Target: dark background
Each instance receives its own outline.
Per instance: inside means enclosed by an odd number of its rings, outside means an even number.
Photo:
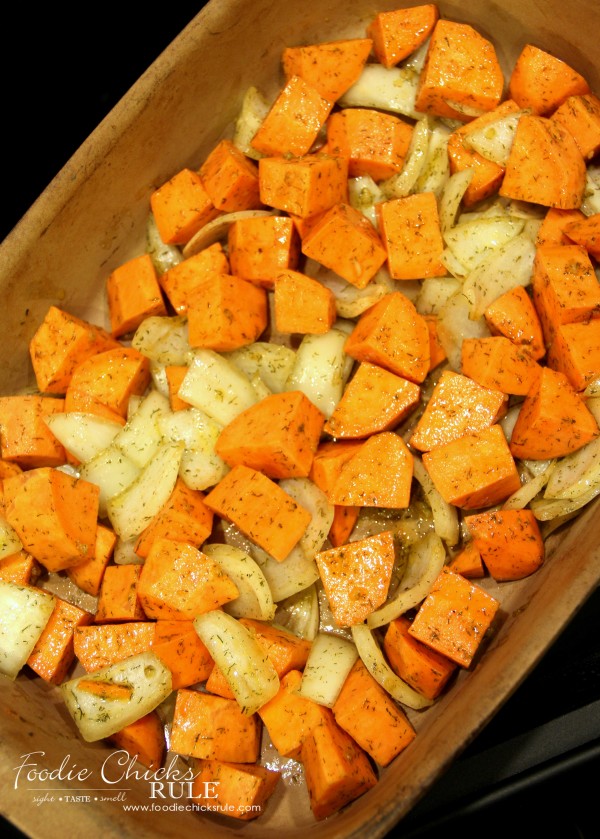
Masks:
[[[600,770],[600,594],[596,592],[553,648],[487,728],[393,834],[398,839],[417,839],[483,832],[488,836],[541,837],[548,839],[596,839],[600,834],[596,791]],[[4,23],[5,48],[0,53],[2,88],[0,116],[2,123],[2,194],[0,202],[0,238],[4,238],[42,190],[115,103],[204,4],[177,2],[165,5],[105,3],[101,6],[69,13],[54,5],[13,8]],[[12,835],[9,825],[0,825],[4,836]]]

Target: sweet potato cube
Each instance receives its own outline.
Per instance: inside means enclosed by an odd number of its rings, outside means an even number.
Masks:
[[[469,581],[447,568],[443,568],[429,594],[423,602],[408,631],[411,636],[465,668],[469,667],[477,651],[499,608],[499,602],[479,586]]]
[[[422,460],[434,484],[446,502],[465,509],[473,509],[500,503],[521,486],[517,468],[501,427],[497,424],[478,432],[463,436],[423,454]]]
[[[474,578],[480,578],[485,576],[485,568],[482,561],[481,555],[475,543],[471,540],[452,558],[448,565],[454,571],[469,579]]]
[[[150,382],[150,367],[148,359],[132,347],[122,347],[96,354],[78,366],[73,374],[65,396],[65,411],[78,411],[104,414],[102,407],[110,416],[126,418],[129,399],[133,395],[143,395]]]
[[[54,436],[44,421],[46,417],[64,411],[64,399],[48,396],[28,395],[0,396],[0,449],[2,458],[6,461],[14,462],[24,468],[59,466],[66,461],[65,449]]]
[[[27,661],[28,666],[43,679],[52,684],[60,684],[65,678],[75,658],[73,639],[75,627],[87,625],[93,621],[93,615],[85,610],[55,596],[55,605],[49,620],[34,647]]]
[[[37,329],[30,342],[30,355],[38,387],[42,393],[65,394],[74,369],[92,355],[110,349],[120,347],[118,341],[102,328],[91,324],[54,306],[50,306],[42,322]]]
[[[595,419],[565,375],[548,367],[544,367],[538,380],[523,402],[511,436],[510,449],[514,456],[523,459],[542,460],[564,456],[578,449],[597,437],[600,432]]]
[[[434,193],[428,192],[408,196],[380,203],[376,207],[383,241],[386,245],[388,266],[392,278],[400,280],[410,280],[431,277],[445,276],[447,272],[440,260],[444,247],[440,226],[437,203]]]
[[[377,783],[377,777],[364,750],[332,719],[315,727],[303,743],[300,759],[304,767],[311,808],[314,817],[319,821],[335,813],[342,807],[356,799]]]
[[[24,548],[49,571],[59,571],[81,563],[93,555],[96,539],[99,496],[99,488],[95,484],[73,477],[51,467],[40,467],[3,480],[6,506],[5,514],[7,520],[17,533]]]
[[[205,503],[216,514],[233,523],[252,541],[276,559],[282,561],[286,558],[302,536],[311,520],[310,513],[294,501],[281,487],[268,477],[260,472],[244,465],[236,465],[228,473],[206,496]]]
[[[482,513],[465,517],[465,524],[476,546],[487,569],[493,578],[499,581],[516,580],[521,579],[535,572],[543,563],[545,555],[545,547],[536,518],[530,509],[508,509]]]
[[[361,659],[358,659],[346,679],[332,709],[336,723],[351,736],[360,747],[380,766],[386,766],[413,741],[416,735],[415,731],[402,710],[391,697],[369,672]]]
[[[425,63],[420,76],[415,106],[418,111],[442,117],[447,117],[465,122],[483,112],[491,111],[498,105],[503,94],[504,78],[493,44],[468,24],[439,19],[432,32]]]
[[[124,750],[146,767],[156,770],[161,766],[166,749],[166,741],[163,724],[157,712],[153,711],[134,722],[128,725],[107,739],[113,745],[120,749]]]
[[[545,353],[543,334],[540,320],[534,305],[527,291],[521,286],[516,286],[499,297],[488,306],[484,314],[487,325],[493,335],[503,335],[513,343],[527,348],[535,360],[542,358]],[[568,211],[552,211],[548,212],[568,212]]]
[[[95,619],[97,623],[107,623],[117,621],[134,621],[143,620],[145,616],[139,595],[139,583],[142,566],[131,564],[129,565],[109,565],[105,570],[100,589]]]
[[[481,338],[465,338],[462,343],[461,354],[461,368],[464,374],[482,386],[507,394],[523,396],[527,394],[540,374],[541,368],[527,348],[514,344],[505,336],[492,336]]]
[[[596,261],[600,261],[600,213],[596,213],[590,216],[586,217],[581,213],[578,218],[573,218],[565,225],[564,230],[566,236],[570,242],[574,242],[584,248]]]
[[[294,75],[289,78],[251,141],[251,145],[254,150],[267,156],[300,156],[309,152],[331,111],[333,103],[325,98],[310,84],[300,76]]]
[[[386,260],[386,252],[379,236],[370,221],[359,211],[347,204],[341,203],[334,206],[318,217],[305,234],[302,241],[302,251],[306,256],[315,260],[330,269],[353,285],[360,289],[366,286]]]
[[[198,172],[184,168],[155,190],[150,197],[151,209],[162,241],[167,244],[182,245],[187,243],[203,226],[217,217],[221,213],[211,201]]]
[[[167,503],[140,535],[136,541],[135,552],[141,557],[147,557],[152,545],[157,539],[164,538],[173,541],[186,542],[199,549],[212,532],[213,514],[204,503],[204,494],[200,491],[190,489],[179,477]]]
[[[336,439],[364,438],[378,432],[391,430],[410,414],[420,402],[420,390],[419,386],[381,367],[366,362],[362,362],[346,386],[344,393],[324,427],[324,431]]]
[[[342,627],[360,624],[386,600],[395,558],[394,536],[391,531],[385,531],[339,547],[318,552],[315,557],[322,583],[334,618],[338,626]]]
[[[34,585],[39,575],[41,569],[37,561],[29,554],[25,551],[18,551],[17,553],[3,557],[0,561],[0,580],[12,582],[22,585]]]
[[[499,190],[501,196],[561,209],[575,209],[580,207],[583,200],[586,180],[586,165],[572,135],[559,123],[548,118],[530,114],[520,116],[506,167],[505,175]]]
[[[577,391],[581,391],[600,376],[600,317],[588,321],[559,325],[556,329],[553,341],[548,353],[548,366],[565,374],[573,388]]]
[[[219,697],[193,690],[180,688],[177,693],[171,735],[171,749],[179,755],[204,759],[213,759],[241,763],[256,763],[259,757],[260,737],[260,718],[255,714],[244,714],[236,700]]]
[[[455,662],[413,637],[409,631],[412,622],[403,615],[389,622],[384,638],[383,649],[390,666],[394,672],[415,690],[426,698],[434,700],[439,696],[455,671],[457,666]]]
[[[267,157],[261,158],[258,165],[259,175],[260,195],[264,204],[298,217],[304,219],[325,211],[336,204],[348,201],[348,161],[346,157],[320,153],[313,155],[305,155],[299,158]]]
[[[219,241],[183,260],[169,269],[160,276],[160,284],[176,312],[183,315],[187,312],[188,301],[206,279],[214,275],[229,274],[229,262]]]
[[[423,316],[427,326],[429,334],[429,344],[430,354],[429,373],[437,367],[443,362],[447,360],[447,355],[439,337],[438,322],[438,316],[433,314]]]
[[[261,206],[259,191],[258,168],[256,162],[250,159],[228,139],[223,139],[212,149],[199,170],[203,185],[216,209],[227,213],[257,208]]]
[[[509,82],[509,94],[521,108],[530,109],[534,114],[547,115],[554,111],[571,96],[588,94],[590,90],[587,81],[576,71],[566,63],[547,52],[531,44],[525,44],[515,63]]]
[[[282,66],[287,79],[298,76],[304,79],[327,101],[334,102],[344,94],[358,79],[370,54],[372,43],[370,38],[358,38],[285,48],[282,55]]]
[[[192,788],[192,800],[204,810],[209,811],[213,810],[221,814],[225,813],[229,816],[244,821],[255,819],[263,813],[268,800],[273,793],[280,777],[280,773],[272,769],[259,765],[234,763],[215,760],[200,760],[195,763],[195,773]]]
[[[425,379],[429,370],[430,357],[429,348],[429,332],[425,320],[417,311],[413,303],[402,292],[390,292],[362,314],[345,344],[345,352],[359,362],[369,362],[380,366],[410,381],[419,384]]]
[[[318,487],[328,496],[334,486],[343,466],[362,446],[362,441],[326,441],[320,444],[314,457],[309,476]]]
[[[229,255],[231,270],[234,275],[269,289],[273,287],[275,277],[283,270],[297,268],[300,251],[299,237],[293,222],[290,218],[281,216],[261,216],[263,217],[239,219],[231,225],[228,236]]]
[[[218,352],[227,352],[254,342],[258,339],[267,326],[268,308],[266,291],[254,284],[236,276],[220,274],[207,278],[188,300],[188,329],[190,346],[212,349]]]
[[[412,126],[395,115],[367,108],[347,108],[333,113],[327,123],[327,147],[331,154],[339,155],[349,161],[348,177],[370,176],[377,182],[393,176],[402,169],[412,137]]]
[[[487,428],[497,421],[506,411],[507,396],[499,391],[482,386],[467,376],[448,370],[444,370],[433,389],[424,411],[416,425],[410,439],[410,445],[421,451],[428,451],[457,439],[467,434],[471,434]]]
[[[239,596],[239,592],[235,584],[214,560],[201,552],[194,545],[165,538],[159,538],[153,542],[141,570],[138,588],[138,595],[145,613],[150,619],[192,620],[196,616],[217,608]]]
[[[364,441],[361,447],[344,465],[329,494],[330,503],[349,506],[360,506],[387,507],[395,509],[402,509],[409,506],[413,472],[413,456],[401,437],[393,432],[382,432],[372,435]]]
[[[178,394],[178,392],[189,368],[187,365],[166,365],[165,370],[166,382],[168,390],[170,407],[172,411],[186,410],[190,408],[190,404],[181,398]]]
[[[98,596],[102,580],[106,569],[113,555],[117,539],[116,535],[113,530],[99,522],[97,530],[95,546],[93,556],[76,565],[66,569],[69,579],[83,591],[93,596]]]
[[[230,466],[242,464],[261,472],[271,478],[308,477],[319,442],[325,417],[301,391],[287,391],[270,395],[241,413],[222,430],[215,445],[216,453]]]
[[[579,149],[586,160],[592,159],[600,150],[600,99],[592,93],[569,96],[554,112],[551,118],[561,123],[574,138]]]
[[[367,28],[367,34],[373,41],[373,50],[378,62],[389,68],[393,67],[413,53],[430,35],[439,17],[438,7],[434,4],[425,4],[403,9],[395,9],[377,14]]]
[[[585,215],[578,209],[563,210],[551,207],[547,211],[541,224],[538,230],[535,242],[536,248],[545,245],[566,245],[573,244],[573,240],[569,237],[565,231],[568,226],[571,222],[586,219]]]
[[[329,540],[334,547],[339,547],[350,541],[350,537],[359,517],[361,508],[358,506],[352,506],[334,505],[334,513],[333,520],[328,535]]]
[[[207,649],[196,632],[192,621],[172,620],[158,620],[152,625],[154,630],[151,646],[152,650],[171,671],[173,690],[194,685],[207,679],[213,667],[214,663]]]
[[[258,713],[267,730],[272,743],[282,757],[298,759],[304,741],[311,731],[327,718],[331,719],[332,710],[296,693],[302,679],[302,670],[291,670],[281,678],[280,688],[277,694],[260,708]]]
[[[161,290],[153,263],[149,254],[144,254],[129,260],[119,266],[109,275],[106,286],[112,334],[117,338],[134,331],[146,317],[166,315],[167,313]]]
[[[335,296],[331,290],[316,280],[297,271],[287,270],[277,275],[274,284],[274,313],[277,332],[292,334],[325,334],[334,324],[337,316]]]
[[[550,345],[553,339],[556,325],[584,321],[600,315],[600,286],[590,259],[585,249],[578,245],[571,245],[545,245],[536,249],[532,282],[533,300],[541,322],[546,344]]]
[[[75,656],[86,672],[90,673],[101,669],[129,657],[149,650],[152,644],[155,632],[154,623],[142,621],[130,621],[121,623],[106,623],[75,627],[73,639]]]

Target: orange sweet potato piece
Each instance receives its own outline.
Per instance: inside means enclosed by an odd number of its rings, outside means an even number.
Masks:
[[[334,547],[338,547],[343,545],[350,541],[350,536],[359,517],[361,508],[358,506],[352,506],[334,505],[334,517],[328,535],[329,540]]]
[[[551,54],[531,44],[526,44],[519,55],[513,69],[509,82],[509,94],[521,108],[529,108],[534,114],[545,115],[550,114],[571,96],[590,93],[589,86],[585,79],[571,67]]]
[[[347,204],[339,203],[320,215],[304,234],[302,241],[302,251],[304,255],[315,260],[331,270],[356,287],[362,289],[366,286],[386,260],[386,250],[377,232],[369,220],[358,210]]]
[[[371,788],[377,783],[377,777],[370,763],[367,755],[354,740],[331,718],[314,728],[303,742],[300,759],[304,768],[311,809],[314,816],[319,821],[337,812],[340,808],[354,800]]]
[[[112,335],[117,338],[134,331],[146,317],[167,315],[164,301],[154,265],[149,254],[144,254],[129,260],[112,271],[107,280],[106,286]]]
[[[485,568],[482,561],[481,555],[475,543],[471,540],[453,557],[448,566],[452,570],[468,579],[485,577]]]
[[[309,475],[313,459],[318,446],[325,417],[301,391],[286,391],[269,395],[241,413],[222,430],[214,447],[218,455],[230,466],[242,464],[260,472],[271,478],[305,477]]]
[[[260,472],[244,465],[235,465],[209,493],[205,499],[206,505],[218,515],[234,524],[250,539],[279,561],[283,561],[302,536],[311,520],[310,513],[294,501],[281,487],[268,477]]]
[[[348,506],[360,506],[387,507],[395,509],[403,509],[409,506],[413,472],[413,456],[401,437],[393,432],[379,432],[366,439],[358,451],[344,465],[329,494],[330,503]]]
[[[325,334],[334,324],[337,316],[335,296],[331,290],[316,280],[300,272],[288,270],[277,274],[274,283],[274,310],[276,329],[280,333],[315,334]]]
[[[584,321],[600,315],[600,284],[596,276],[589,256],[583,246],[574,245],[545,245],[536,249],[532,282],[533,300],[541,322],[547,346],[552,343],[556,325]]]
[[[545,556],[544,544],[537,521],[532,511],[528,509],[509,509],[482,513],[465,517],[465,524],[476,546],[487,569],[493,578],[499,581],[516,580],[521,579],[535,572],[543,563]]]
[[[417,111],[455,119],[465,122],[483,112],[492,111],[499,103],[503,93],[504,77],[493,45],[470,25],[439,18],[432,32],[425,63],[420,76],[415,106]]]
[[[154,630],[150,648],[163,662],[171,671],[173,690],[194,685],[207,679],[213,667],[213,661],[207,649],[196,632],[192,621],[172,620],[158,620],[152,625]]]
[[[336,723],[351,736],[356,743],[380,766],[386,766],[413,741],[416,735],[415,731],[402,710],[370,673],[362,661],[358,659],[346,679],[332,709]]]
[[[0,449],[2,458],[6,461],[14,462],[24,468],[51,466],[58,466],[64,463],[66,459],[65,449],[54,436],[44,421],[45,417],[64,411],[64,399],[48,396],[25,395],[21,396],[0,396]]]
[[[542,328],[536,309],[527,291],[521,286],[516,286],[499,297],[487,307],[484,314],[487,325],[492,335],[503,335],[513,343],[528,349],[534,359],[538,360],[544,356],[545,350]]]
[[[410,414],[420,402],[420,390],[419,386],[383,368],[364,361],[358,367],[329,419],[325,422],[324,431],[335,438],[364,438],[381,431],[391,430]]]
[[[548,366],[565,374],[571,385],[577,391],[582,391],[593,381],[600,377],[600,317],[588,321],[559,325],[556,329],[553,342],[548,352]]]
[[[538,230],[535,242],[536,247],[544,245],[565,245],[572,244],[573,240],[566,234],[565,229],[572,221],[585,219],[584,215],[579,209],[563,210],[549,207]]]
[[[461,356],[461,368],[464,374],[483,386],[507,394],[524,396],[528,393],[539,375],[541,368],[527,347],[519,346],[502,335],[480,338],[465,338],[462,343]]]
[[[155,626],[153,622],[135,621],[111,624],[107,623],[75,627],[73,639],[75,656],[86,672],[90,673],[101,669],[129,657],[149,650],[152,644],[155,632]]]
[[[427,326],[429,334],[429,344],[430,354],[429,373],[443,362],[447,360],[447,355],[439,337],[438,324],[438,316],[434,314],[423,316]]]
[[[302,679],[302,671],[292,670],[281,678],[280,688],[277,694],[260,708],[258,713],[267,730],[272,743],[282,757],[298,759],[304,741],[311,731],[327,718],[331,719],[333,713],[330,709],[296,693]]]
[[[219,814],[225,813],[231,817],[244,821],[255,819],[263,813],[267,802],[273,793],[280,778],[280,773],[270,768],[257,764],[244,764],[213,760],[200,760],[195,763],[195,772],[191,799],[205,811],[215,810]]]
[[[25,551],[18,551],[17,553],[4,557],[0,561],[0,580],[12,582],[22,585],[34,585],[39,577],[40,573],[40,567],[36,560],[29,554]]]
[[[421,451],[428,451],[464,436],[483,430],[497,421],[506,412],[507,396],[499,391],[482,386],[467,376],[450,370],[444,370],[435,385],[424,411],[414,429],[410,441],[411,446]]]
[[[586,169],[585,162],[572,136],[557,122],[546,117],[525,114],[519,120],[506,167],[505,175],[499,190],[501,196],[561,209],[575,209],[580,207],[584,195],[586,179]]]
[[[482,588],[445,567],[441,571],[408,630],[411,636],[465,668],[469,667],[477,651],[499,608],[499,602]]]
[[[388,268],[393,279],[408,280],[444,276],[448,273],[440,260],[444,247],[441,231],[436,196],[431,192],[425,192],[386,201],[375,205],[382,238],[386,248]]]
[[[300,156],[309,152],[331,111],[333,103],[325,98],[310,84],[298,75],[291,75],[251,141],[252,148],[265,155],[284,155]]]
[[[422,460],[434,484],[446,502],[465,509],[473,509],[493,505],[503,501],[521,486],[518,472],[501,427],[497,424],[473,434],[468,434],[423,454]]]
[[[430,359],[429,346],[429,331],[425,320],[417,311],[413,303],[402,292],[390,292],[361,315],[356,326],[346,341],[345,348],[346,353],[359,362],[369,362],[380,366],[410,381],[419,384],[425,379],[429,370]]]
[[[362,446],[362,441],[325,441],[320,444],[314,458],[309,476],[318,487],[328,496],[334,486],[343,466]]]
[[[403,615],[389,622],[383,641],[383,650],[393,671],[416,691],[428,699],[436,699],[441,693],[456,670],[456,663],[446,656],[427,646],[410,634],[411,621]]]
[[[308,83],[326,100],[333,103],[339,98],[358,80],[371,50],[372,43],[370,38],[355,38],[302,46],[288,47],[284,49],[282,57],[283,72],[288,80],[297,75]]]
[[[324,211],[341,202],[348,203],[348,161],[346,157],[329,154],[319,153],[292,158],[282,157],[264,157],[258,162],[260,194],[263,203],[302,219],[308,218]]]
[[[166,742],[164,726],[157,712],[153,711],[138,720],[126,726],[107,739],[109,743],[127,752],[144,766],[156,770],[161,766],[166,750]]]
[[[269,289],[273,287],[275,277],[283,270],[297,268],[300,251],[299,235],[292,220],[283,216],[263,216],[255,218],[238,219],[230,227],[228,237],[229,257],[232,274]]]
[[[185,377],[189,369],[187,365],[168,365],[164,367],[169,396],[170,407],[172,411],[184,410],[190,407],[190,403],[187,402],[177,394]]]
[[[465,141],[471,133],[493,123],[520,110],[514,101],[509,99],[502,103],[492,110],[455,129],[448,138],[448,153],[450,168],[452,174],[468,169],[472,170],[472,178],[463,197],[463,203],[465,207],[470,207],[496,193],[503,179],[505,170],[503,166],[487,159],[467,146]]]
[[[97,413],[103,408],[114,416],[126,418],[129,399],[132,395],[142,395],[150,383],[150,370],[149,359],[133,348],[129,346],[96,354],[78,366],[73,374],[65,396],[65,411],[79,411]]]
[[[28,666],[43,679],[52,684],[60,684],[65,678],[75,658],[73,639],[75,627],[89,625],[93,619],[93,615],[85,610],[55,596],[55,605],[49,620],[37,641],[27,661]]]
[[[98,596],[105,571],[113,555],[117,539],[116,534],[104,524],[98,523],[95,545],[93,555],[79,564],[66,569],[69,579],[83,591],[94,596]]]
[[[199,173],[185,167],[174,175],[151,194],[150,199],[151,209],[162,241],[167,244],[184,245],[206,224],[220,215],[220,211],[214,206],[203,184]]]
[[[5,515],[7,520],[17,533],[24,548],[49,571],[59,571],[81,563],[93,555],[96,540],[99,494],[99,487],[82,479],[78,479],[51,467],[40,467],[3,480],[6,505]]]
[[[523,402],[511,436],[510,449],[514,456],[522,459],[543,460],[562,456],[578,449],[596,437],[600,433],[595,419],[563,373],[544,367],[536,383]]]
[[[138,595],[145,614],[152,619],[191,620],[198,615],[217,608],[239,596],[239,592],[235,584],[214,560],[201,552],[194,545],[165,538],[159,538],[153,542],[141,570],[138,586]]]
[[[583,247],[596,261],[600,261],[600,213],[585,217],[581,213],[579,218],[572,219],[564,226],[564,231],[569,240]]]
[[[250,159],[228,139],[222,139],[210,152],[199,170],[203,185],[213,204],[218,210],[229,213],[244,210],[261,208],[261,202],[259,192],[258,169],[257,163]]]
[[[592,93],[569,96],[554,112],[551,117],[562,124],[573,136],[585,160],[591,160],[600,150],[600,99]]]
[[[395,115],[367,108],[347,108],[332,113],[327,122],[327,143],[330,153],[341,156],[349,161],[348,177],[370,176],[377,182],[393,176],[402,169],[412,137],[412,127],[406,122]]]
[[[260,739],[260,719],[257,714],[245,715],[236,700],[228,699],[189,689],[180,688],[177,692],[171,735],[171,749],[180,755],[205,759],[213,759],[241,763],[256,763],[259,755]]]
[[[268,308],[266,291],[251,282],[232,275],[219,274],[209,277],[199,286],[188,300],[187,314],[189,342],[191,347],[200,347],[222,352],[231,351],[256,341],[267,326]]]
[[[118,621],[137,621],[145,618],[139,594],[139,583],[142,566],[133,564],[127,565],[109,565],[105,570],[100,589],[95,619],[97,623],[106,623]]]
[[[334,548],[318,552],[315,557],[322,583],[335,621],[339,627],[358,625],[386,601],[395,558],[395,550],[394,537],[392,531],[384,531],[375,535]]]
[[[162,274],[159,281],[161,286],[173,307],[178,314],[185,314],[188,306],[188,301],[205,280],[215,274],[229,274],[229,262],[220,242],[216,242],[183,260]]]
[[[438,7],[434,4],[425,4],[404,9],[395,9],[377,14],[367,28],[367,35],[373,40],[373,50],[378,62],[389,68],[394,66],[414,52],[430,35],[439,17]]]
[[[204,503],[204,493],[190,488],[178,477],[173,491],[166,504],[157,514],[137,539],[135,546],[135,551],[139,557],[146,558],[152,545],[157,539],[164,538],[173,541],[186,542],[198,548],[204,543],[212,531],[213,515]]]
[[[29,348],[31,360],[39,390],[43,393],[65,394],[74,369],[92,355],[109,349],[118,348],[120,344],[106,330],[91,324],[54,306],[50,306],[44,318],[31,339]]]

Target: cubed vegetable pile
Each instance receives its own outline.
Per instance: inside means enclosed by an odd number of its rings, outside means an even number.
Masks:
[[[419,718],[481,654],[501,617],[502,585],[533,575],[545,561],[547,537],[600,494],[600,165],[600,101],[577,70],[533,44],[526,44],[506,78],[492,43],[467,24],[446,19],[430,4],[377,13],[361,37],[287,47],[281,56],[282,84],[272,101],[254,86],[244,96],[238,120],[197,166],[177,171],[149,195],[146,251],[113,268],[106,280],[107,324],[91,324],[52,304],[29,344],[38,392],[0,397],[0,673],[13,680],[26,668],[59,690],[83,740],[122,747],[148,768],[159,769],[169,750],[194,768],[194,801],[243,821],[259,816],[280,783],[280,772],[260,759],[264,743],[299,766],[315,820],[330,817],[376,784],[380,772],[418,736]],[[56,594],[55,580],[68,580],[72,596]]]

